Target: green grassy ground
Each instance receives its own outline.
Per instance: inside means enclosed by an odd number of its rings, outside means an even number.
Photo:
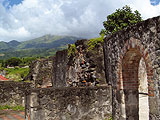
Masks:
[[[24,111],[24,107],[20,105],[13,106],[5,105],[1,105],[0,108],[0,110],[11,110],[18,111],[16,110],[20,111]]]

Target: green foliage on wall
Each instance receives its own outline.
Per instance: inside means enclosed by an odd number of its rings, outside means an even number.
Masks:
[[[103,41],[104,37],[104,34],[101,34],[101,36],[97,38],[90,39],[90,41],[88,43],[88,50],[93,50],[99,42],[102,46],[104,39]]]
[[[76,45],[75,44],[71,44],[69,45],[68,46],[68,57],[73,56],[75,56],[76,51],[77,53]]]

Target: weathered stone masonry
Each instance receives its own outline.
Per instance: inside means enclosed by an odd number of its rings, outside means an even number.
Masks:
[[[27,114],[26,119],[29,118],[32,120],[102,120],[109,119],[112,114],[112,92],[111,87],[105,86],[101,87],[84,87],[82,88],[72,87],[53,89],[50,88],[46,89],[35,89],[28,91],[27,101],[28,100],[29,100],[26,108]]]
[[[58,51],[55,56],[54,58],[53,67],[52,82],[53,87],[65,87],[67,86],[66,79],[67,70],[68,56],[67,50],[62,50],[64,51]]]
[[[129,27],[110,36],[105,39],[104,49],[105,57],[106,76],[107,76],[108,83],[112,85],[113,89],[113,115],[114,119],[125,119],[123,118],[132,119],[139,119],[138,117],[138,110],[139,112],[138,103],[138,86],[139,88],[138,73],[139,61],[143,58],[145,62],[146,66],[147,77],[148,85],[149,107],[149,111],[150,119],[158,119],[157,116],[159,116],[160,112],[159,94],[160,86],[159,82],[160,74],[160,60],[159,62],[160,56],[160,17],[154,17],[156,18],[149,19],[138,24],[134,26]],[[131,96],[137,98],[137,102],[131,103],[127,103],[133,98],[128,98],[131,97]],[[125,104],[125,108],[120,107],[123,103],[123,96],[124,94]],[[125,116],[122,116],[123,112],[123,109],[125,109]]]
[[[47,59],[45,58],[39,60],[33,61],[31,65],[30,66],[30,71],[28,75],[24,78],[24,81],[28,81],[27,80],[32,82],[32,87],[37,88],[44,88],[51,87],[52,85],[52,81],[53,67],[53,63],[54,57],[51,57]]]
[[[0,85],[0,105],[8,105],[12,106],[21,105],[25,106],[25,98],[26,94],[25,94],[27,89],[30,89],[31,85],[30,83],[18,82],[2,82],[1,80]]]
[[[85,40],[79,40],[75,43],[75,47],[76,51],[74,55],[69,56],[67,50],[58,51],[54,57],[50,57],[49,59],[43,59],[34,61],[30,66],[30,71],[29,75],[25,78],[25,80],[29,80],[33,83],[33,87],[37,88],[41,88],[54,87],[54,88],[58,87],[62,87],[77,86],[75,87],[82,86],[94,86],[97,84],[106,84],[105,74],[104,67],[103,48],[101,45],[97,45],[95,49],[93,50],[88,50],[88,40],[84,39]],[[81,81],[86,81],[84,82]]]

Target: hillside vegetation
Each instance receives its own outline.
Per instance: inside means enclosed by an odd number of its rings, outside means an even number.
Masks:
[[[24,77],[26,77],[27,76],[29,72],[29,68],[22,68],[17,67],[13,68],[7,68],[3,69],[6,71],[6,76],[4,76],[10,80],[17,81],[22,81]]]
[[[76,40],[81,39],[76,37],[70,36],[60,36],[50,35],[46,35],[44,36],[30,40],[21,42],[19,42],[15,40],[13,40],[9,42],[0,42],[0,59],[8,59],[12,57],[41,57],[52,56],[57,52],[55,51],[60,50],[66,48],[68,44],[72,44],[75,43]]]
[[[10,80],[18,81],[22,81],[27,75],[29,72],[29,67],[30,63],[33,63],[31,62],[35,60],[38,58],[29,57],[23,58],[19,59],[21,58],[12,57],[12,58],[5,60],[0,60],[0,74],[5,75],[5,77],[9,79]]]

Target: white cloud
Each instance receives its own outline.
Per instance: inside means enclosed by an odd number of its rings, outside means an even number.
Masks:
[[[150,4],[150,0],[125,0],[128,5],[130,5],[131,8],[133,8],[133,10],[138,10],[141,14],[144,20],[145,19],[150,18],[155,16],[159,16],[160,14],[160,5],[154,6]]]
[[[116,9],[121,8],[125,5],[129,5],[135,10],[137,9],[142,15],[144,19],[160,15],[160,5],[154,6],[151,5],[149,0],[115,0],[117,1],[109,0],[53,0],[24,0],[21,4],[15,5],[9,9],[6,9],[2,4],[2,0],[0,0],[0,40],[8,41],[14,39],[21,41],[21,40],[25,40],[41,36],[45,34],[66,35],[71,35],[81,37],[85,37],[89,38],[97,36],[103,27],[103,21],[106,20],[106,16],[114,12]]]

